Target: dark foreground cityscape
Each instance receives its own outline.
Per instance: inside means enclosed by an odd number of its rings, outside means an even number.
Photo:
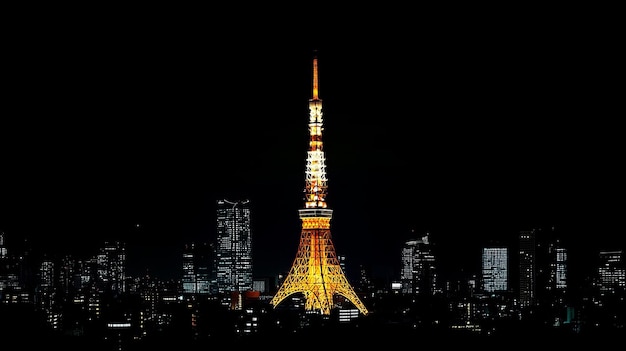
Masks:
[[[26,347],[44,344],[70,350],[140,350],[172,345],[179,347],[211,347],[217,342],[238,345],[278,345],[293,342],[318,342],[322,336],[338,346],[365,346],[374,342],[392,345],[408,342],[431,341],[443,346],[472,341],[500,341],[504,343],[537,346],[548,342],[572,347],[581,341],[601,344],[623,336],[626,316],[626,275],[622,250],[598,252],[592,273],[574,286],[569,280],[567,248],[561,246],[550,230],[537,229],[521,232],[515,247],[493,245],[483,248],[481,271],[454,281],[438,274],[438,261],[427,234],[406,242],[398,256],[404,263],[396,281],[381,281],[371,278],[364,268],[350,281],[367,310],[366,316],[343,296],[335,296],[331,313],[327,315],[307,310],[302,294],[294,294],[274,307],[270,302],[285,276],[253,277],[244,234],[233,243],[229,230],[221,230],[215,243],[190,244],[185,247],[180,279],[164,281],[147,275],[132,277],[126,273],[126,250],[124,242],[106,242],[89,257],[39,255],[21,245],[10,245],[10,232],[0,234],[0,328],[2,341]],[[233,219],[244,225],[238,233],[245,233],[247,202],[231,202],[219,200],[218,206],[225,229]]]

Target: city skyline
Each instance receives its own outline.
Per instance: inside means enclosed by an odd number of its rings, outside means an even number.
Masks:
[[[0,283],[2,300],[0,321],[9,336],[23,345],[32,339],[16,331],[29,331],[29,335],[68,347],[96,345],[103,349],[139,349],[165,337],[177,343],[197,345],[220,340],[257,343],[261,341],[292,336],[301,341],[307,331],[339,332],[343,335],[379,336],[414,339],[419,336],[470,341],[489,340],[532,334],[538,336],[542,343],[604,339],[618,336],[623,326],[624,278],[623,251],[600,252],[599,259],[589,263],[596,272],[581,286],[558,277],[568,270],[567,253],[555,242],[542,240],[533,232],[520,233],[520,244],[524,243],[524,262],[513,263],[507,258],[509,249],[496,245],[482,251],[482,273],[454,282],[444,281],[435,270],[437,263],[432,254],[428,237],[408,242],[402,253],[404,274],[401,281],[392,284],[364,279],[358,279],[359,290],[374,312],[367,319],[359,317],[354,308],[339,301],[327,317],[305,310],[300,297],[294,295],[288,308],[273,308],[266,298],[276,291],[276,287],[261,280],[255,295],[253,290],[242,299],[233,299],[235,295],[185,288],[185,281],[164,281],[152,276],[135,277],[126,275],[125,264],[127,256],[122,243],[109,243],[99,249],[97,254],[87,258],[64,258],[62,263],[47,258],[41,262],[4,251],[4,235],[0,235],[0,258],[3,262]],[[203,283],[219,287],[219,278],[203,270],[208,246],[187,252],[186,273],[191,273]],[[517,269],[524,272],[524,278],[514,276]]]
[[[128,242],[140,262],[138,269],[181,271],[178,264],[184,243],[212,240],[215,225],[213,204],[218,199],[251,199],[255,265],[260,274],[276,273],[290,268],[300,232],[298,216],[304,184],[311,54],[316,48],[320,56],[320,94],[325,110],[325,145],[329,178],[328,203],[335,210],[331,227],[337,251],[352,262],[372,264],[383,274],[394,274],[403,241],[430,231],[433,241],[467,257],[485,241],[515,238],[519,230],[555,226],[571,249],[623,248],[624,172],[619,161],[623,158],[624,141],[617,117],[622,110],[614,84],[623,80],[622,58],[603,29],[562,31],[546,26],[526,33],[512,26],[497,33],[476,29],[421,38],[417,47],[399,40],[356,39],[339,46],[257,41],[254,37],[236,47],[217,41],[208,52],[194,47],[194,38],[148,36],[135,47],[132,32],[66,31],[26,34],[9,58],[14,69],[8,80],[11,115],[3,121],[3,178],[0,229],[12,238],[25,238],[53,251],[77,243],[84,247],[110,237]]]

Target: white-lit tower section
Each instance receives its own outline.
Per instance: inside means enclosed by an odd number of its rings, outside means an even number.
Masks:
[[[317,58],[313,63],[313,80],[312,99],[309,99],[309,132],[310,134],[309,147],[307,154],[305,174],[305,208],[313,208],[322,209],[327,208],[326,198],[327,192],[327,178],[325,156],[322,139],[323,125],[322,100],[319,98]],[[330,217],[332,212],[328,212],[328,217]]]
[[[252,252],[250,200],[234,201],[224,200],[217,200],[217,241],[215,259],[217,286],[218,293],[245,292],[253,289],[252,268]]]
[[[505,247],[490,247],[486,248],[483,248],[482,255],[482,270],[483,290],[488,293],[503,292],[508,291],[508,249]]]

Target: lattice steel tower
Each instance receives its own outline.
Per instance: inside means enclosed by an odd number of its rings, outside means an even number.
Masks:
[[[310,137],[305,176],[305,207],[299,210],[299,216],[302,222],[302,228],[298,250],[292,266],[287,276],[270,303],[275,307],[289,296],[295,293],[302,293],[306,299],[305,310],[314,311],[329,315],[334,305],[334,299],[336,295],[342,296],[350,301],[362,314],[367,315],[368,311],[349,283],[341,267],[331,238],[330,223],[332,215],[332,209],[327,208],[326,198],[327,192],[327,178],[322,138],[322,103],[318,95],[318,64],[316,54],[313,59],[313,95],[309,102],[309,129]]]

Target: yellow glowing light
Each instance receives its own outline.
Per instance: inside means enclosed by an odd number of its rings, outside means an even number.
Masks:
[[[290,271],[277,292],[270,302],[275,307],[286,298],[295,293],[303,293],[305,300],[305,309],[311,312],[318,311],[326,315],[330,314],[331,310],[335,305],[334,296],[340,296],[351,301],[360,312],[368,314],[367,309],[352,288],[342,270],[335,252],[330,233],[330,223],[332,215],[332,210],[328,209],[325,200],[327,188],[327,181],[324,152],[322,150],[322,108],[318,93],[318,73],[317,58],[313,60],[313,98],[309,101],[310,119],[309,128],[310,136],[305,175],[305,208],[299,210],[300,218],[302,222],[302,229],[299,248]]]

